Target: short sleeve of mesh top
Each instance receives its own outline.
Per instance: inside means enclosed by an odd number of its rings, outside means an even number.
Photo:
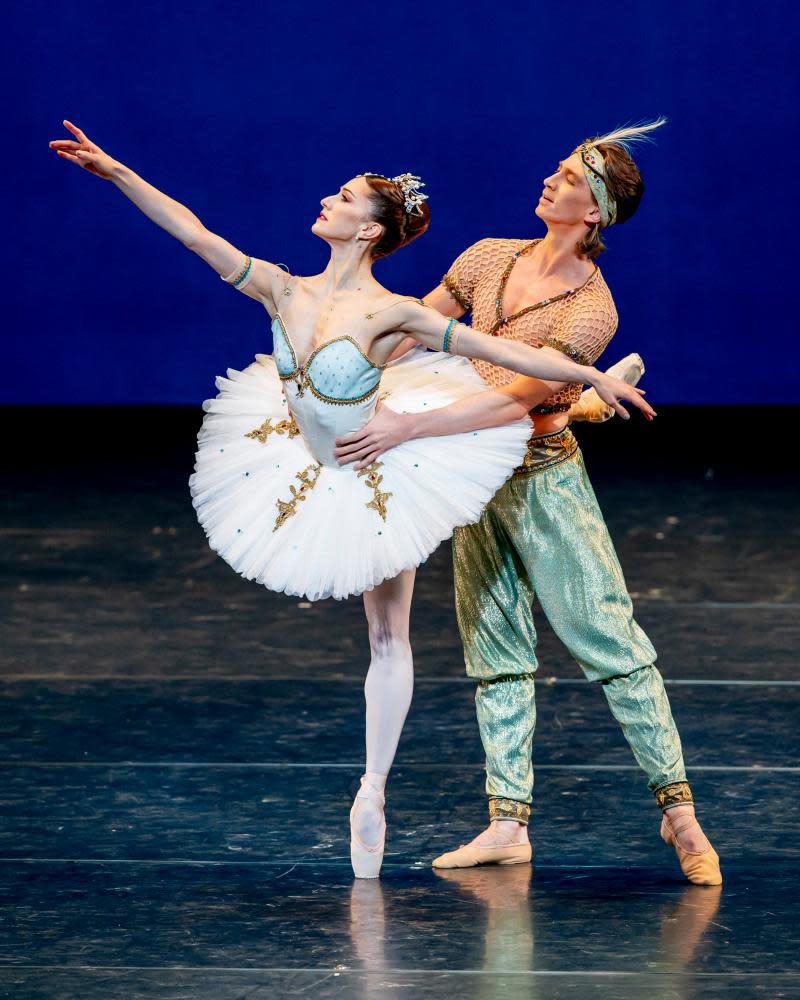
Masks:
[[[544,343],[564,352],[579,363],[591,365],[598,359],[617,330],[618,318],[614,302],[600,274],[596,272],[594,278],[577,294],[557,304],[550,334]]]
[[[475,287],[478,281],[491,269],[508,259],[509,240],[488,238],[479,241],[466,249],[458,256],[442,279],[442,284],[463,308],[468,311],[472,309]]]

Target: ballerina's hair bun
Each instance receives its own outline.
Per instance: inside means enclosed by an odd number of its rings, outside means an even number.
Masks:
[[[425,196],[417,196],[408,210],[409,195],[400,182],[375,174],[365,174],[364,176],[372,192],[370,200],[374,211],[374,218],[384,229],[383,236],[372,246],[372,254],[375,259],[385,257],[411,242],[426,231],[429,225],[430,215],[428,207],[424,202]]]

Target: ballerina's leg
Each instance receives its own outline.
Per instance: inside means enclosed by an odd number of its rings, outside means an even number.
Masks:
[[[364,593],[364,605],[368,623],[371,659],[364,687],[366,704],[366,771],[369,783],[383,790],[392,764],[413,693],[413,662],[409,636],[409,622],[415,570],[410,569]],[[366,801],[358,813],[358,834],[367,843],[373,843],[380,835],[382,812],[377,803],[371,809]]]

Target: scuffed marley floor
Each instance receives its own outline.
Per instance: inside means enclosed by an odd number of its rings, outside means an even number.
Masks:
[[[474,836],[484,821],[482,754],[454,621],[448,545],[420,569],[412,621],[417,677],[415,697],[387,794],[388,846],[380,882],[355,882],[349,866],[347,814],[361,768],[366,637],[359,600],[307,605],[244,582],[208,550],[186,492],[199,410],[76,410],[5,413],[15,427],[2,488],[2,715],[0,719],[0,995],[18,998],[126,998],[409,997],[664,998],[799,997],[800,799],[800,529],[797,486],[785,448],[800,427],[795,410],[761,412],[766,433],[757,454],[738,438],[742,411],[663,409],[653,427],[642,421],[576,428],[642,623],[659,652],[701,817],[723,861],[723,888],[690,887],[658,834],[658,812],[597,687],[590,686],[541,620],[532,866],[436,873],[429,860]]]

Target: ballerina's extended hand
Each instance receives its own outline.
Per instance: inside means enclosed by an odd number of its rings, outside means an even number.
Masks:
[[[64,120],[63,124],[79,141],[65,139],[49,141],[49,146],[61,157],[106,180],[111,179],[112,171],[116,161],[102,150],[98,145],[92,142],[87,137],[80,129],[68,120]]]

